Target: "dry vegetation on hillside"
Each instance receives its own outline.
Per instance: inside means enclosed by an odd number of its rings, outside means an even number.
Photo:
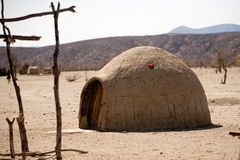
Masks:
[[[172,34],[167,34],[152,36],[143,36],[121,37],[116,37],[97,39],[82,41],[61,45],[60,50],[59,63],[61,66],[62,70],[97,70],[101,68],[114,57],[123,52],[133,47],[145,45],[159,47],[169,51],[183,58],[185,62],[192,66],[211,65],[212,60],[216,54],[215,49],[218,48],[225,48],[228,53],[232,63],[240,64],[239,48],[240,44],[240,32],[232,33],[222,33],[216,34],[196,35]],[[33,48],[24,48],[20,47],[12,49],[16,56],[23,65],[26,62],[33,65],[48,66],[52,66],[52,59],[51,55],[54,50],[53,46],[45,46],[47,47]],[[6,59],[1,57],[0,61],[0,65],[6,65]],[[0,48],[0,56],[4,57],[4,48]]]

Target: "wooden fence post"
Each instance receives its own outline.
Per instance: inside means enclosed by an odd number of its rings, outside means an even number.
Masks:
[[[13,138],[13,124],[15,120],[15,119],[14,117],[12,121],[11,121],[7,118],[5,119],[7,120],[9,127],[9,136],[10,148],[11,158],[15,158],[14,141]]]

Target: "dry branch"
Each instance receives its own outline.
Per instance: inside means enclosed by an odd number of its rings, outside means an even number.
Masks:
[[[217,55],[217,60],[219,72],[221,73],[221,69],[225,70],[224,71],[224,76],[223,78],[225,79],[221,80],[222,85],[223,84],[226,84],[227,74],[227,66],[229,62],[229,61],[226,50],[225,50],[222,48],[218,48],[216,49]]]
[[[30,14],[25,16],[13,18],[9,18],[3,19],[5,18],[0,19],[0,23],[9,22],[13,22],[25,20],[31,18],[44,16],[49,15],[54,15],[54,12],[50,11],[51,12],[46,12],[38,13]],[[58,11],[59,13],[69,11],[74,13],[75,12],[76,12],[74,8],[76,7],[74,6],[72,6],[68,8],[61,9]]]
[[[24,153],[26,155],[24,156],[29,156],[33,157],[40,156],[45,156],[55,152],[55,150],[51,151],[43,152],[32,152],[20,153],[16,153],[15,156],[23,156]],[[62,149],[60,150],[64,152],[69,151],[76,152],[80,154],[87,154],[88,152],[89,151],[84,151],[76,149]],[[0,156],[9,156],[12,154],[0,154]]]
[[[16,35],[12,35],[10,38],[10,39],[15,40],[24,40],[33,41],[37,41],[42,37],[36,36],[26,36]],[[0,39],[6,39],[10,37],[6,35],[0,35]]]

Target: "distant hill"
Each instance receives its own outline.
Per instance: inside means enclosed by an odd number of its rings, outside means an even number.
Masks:
[[[186,61],[197,62],[201,61],[207,63],[212,60],[215,55],[216,54],[214,50],[219,47],[226,49],[232,59],[235,59],[239,53],[235,51],[240,50],[240,32],[233,32],[229,33],[207,34],[194,35],[196,34],[189,35],[187,34],[166,34],[151,36],[138,36],[116,37],[105,38],[81,41],[61,45],[60,49],[59,62],[63,70],[88,70],[92,69],[96,70],[101,68],[114,57],[118,55],[122,52],[134,47],[139,46],[153,46],[162,48],[180,57]],[[26,47],[13,47],[12,51],[22,65],[26,62],[27,63],[33,65],[48,66],[52,66],[52,57],[54,50],[54,46],[48,46],[44,47],[34,48]],[[8,66],[4,47],[0,47],[0,66]]]
[[[208,34],[215,33],[232,32],[240,32],[240,25],[234,24],[222,24],[218,25],[212,26],[201,28],[196,29],[187,27],[185,26],[181,26],[174,29],[170,31],[170,33],[185,34]]]

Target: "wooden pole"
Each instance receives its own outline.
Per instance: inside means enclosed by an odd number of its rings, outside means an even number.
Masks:
[[[49,15],[53,15],[56,13],[49,11],[51,12],[46,12],[38,13],[30,14],[25,16],[14,18],[6,18],[5,20],[3,16],[1,20],[0,18],[0,23],[7,22],[13,22],[25,20],[31,18],[44,16]],[[70,6],[72,7],[61,9],[57,12],[59,13],[69,11],[75,13],[73,12],[77,12],[75,10],[75,6]]]
[[[19,110],[19,116],[24,117],[24,113],[21,96],[20,92],[20,88],[17,84],[15,75],[14,74],[13,62],[12,61],[10,48],[10,44],[12,40],[9,37],[11,37],[10,29],[5,26],[4,22],[0,22],[2,23],[3,31],[4,35],[8,37],[6,40],[6,50],[9,64],[10,72],[10,73],[12,77],[12,81],[14,85],[15,90],[18,102]],[[21,142],[25,142],[26,143],[22,143],[22,153],[29,152],[29,149],[27,137],[26,130],[24,122],[21,123],[18,123],[19,127],[20,137],[21,138]],[[1,0],[2,6],[1,11],[1,15],[4,20],[4,0]],[[24,156],[23,159],[25,159]],[[8,31],[8,36],[7,34]]]
[[[9,127],[9,136],[10,148],[11,158],[13,158],[14,160],[15,156],[14,146],[13,133],[13,124],[15,120],[15,119],[14,117],[12,121],[11,121],[7,118],[5,119],[7,120]]]
[[[14,43],[16,39],[19,40],[35,41],[37,41],[42,37],[36,36],[25,36],[17,35],[13,35],[10,37],[9,37],[6,35],[0,35],[0,39],[6,39],[11,38]]]
[[[57,10],[55,10],[55,7],[52,1],[51,6],[52,10],[54,14],[54,19],[55,37],[56,44],[55,47],[55,51],[53,55],[54,67],[53,65],[54,83],[54,94],[55,98],[56,114],[57,124],[56,141],[56,145],[55,149],[56,155],[57,160],[61,160],[62,159],[61,152],[62,131],[62,121],[61,108],[59,94],[59,77],[60,73],[58,67],[58,63],[59,45],[59,36],[58,23],[58,19],[60,8],[60,3],[58,3]]]

